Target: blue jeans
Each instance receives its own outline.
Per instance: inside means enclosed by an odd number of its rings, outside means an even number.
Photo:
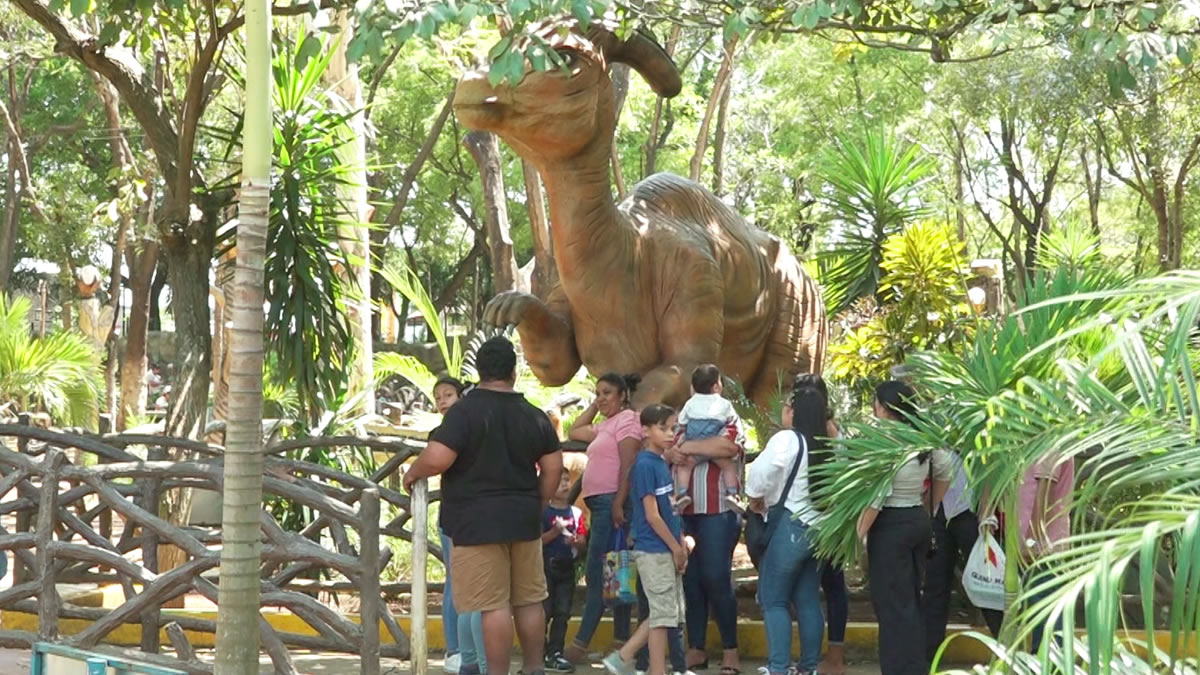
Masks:
[[[686,608],[685,612],[688,644],[692,649],[704,651],[710,606],[721,637],[723,650],[737,649],[737,610],[732,578],[732,556],[740,534],[740,525],[738,515],[731,511],[722,514],[683,516],[684,531],[695,539],[696,545],[692,553],[683,579]]]
[[[460,647],[461,663],[463,667],[477,666],[481,675],[487,675],[487,664],[484,652],[482,617],[480,612],[472,612],[458,615],[457,624],[457,640]]]
[[[1033,627],[1031,635],[1031,652],[1036,654],[1039,650],[1044,639],[1045,634],[1048,629],[1055,643],[1061,647],[1065,634],[1065,621],[1061,615],[1051,626],[1048,621],[1040,622]],[[1022,580],[1024,588],[1031,590],[1038,586],[1051,582],[1054,578],[1053,572],[1035,562],[1034,566],[1024,571]],[[1049,598],[1053,593],[1053,588],[1048,590],[1030,593],[1026,598],[1025,607],[1029,608]],[[1074,612],[1074,607],[1072,606],[1064,610]]]
[[[822,561],[821,584],[825,599],[827,618],[827,637],[830,644],[839,645],[844,643],[848,619],[848,592],[843,568],[839,566],[834,566],[827,561]]]
[[[758,596],[763,612],[768,648],[768,670],[771,675],[782,675],[790,667],[792,638],[791,609],[795,609],[801,644],[801,653],[797,668],[802,672],[813,670],[818,666],[825,626],[820,604],[819,592],[821,564],[815,557],[808,536],[809,527],[789,514],[787,520],[777,525],[761,562]]]
[[[574,639],[575,645],[585,649],[589,646],[603,614],[605,605],[603,595],[603,567],[613,533],[612,509],[615,493],[586,497],[585,502],[590,512],[590,532],[585,566],[586,598],[579,630]],[[631,605],[618,605],[613,607],[614,637],[618,642],[629,640],[632,609]],[[631,517],[633,511],[627,507],[626,514]]]
[[[443,552],[445,575],[445,579],[442,606],[442,624],[447,656],[458,653],[460,649],[457,625],[458,625],[458,614],[454,605],[452,591],[452,581],[450,567],[450,554],[452,543],[443,530],[439,530],[441,547]]]

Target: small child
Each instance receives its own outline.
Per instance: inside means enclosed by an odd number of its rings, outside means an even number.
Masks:
[[[620,649],[603,660],[604,668],[613,675],[634,675],[634,655],[647,644],[649,651],[648,675],[665,675],[668,631],[683,624],[685,616],[682,576],[687,564],[690,543],[682,536],[681,518],[672,508],[670,497],[672,493],[672,473],[663,457],[664,451],[675,444],[675,417],[672,407],[653,403],[642,410],[641,417],[646,446],[637,456],[630,474],[631,495],[635,503],[630,526],[634,538],[633,553],[640,585],[648,600],[649,615]]]
[[[570,615],[576,585],[575,562],[585,540],[585,531],[580,508],[569,505],[568,498],[572,484],[568,473],[563,471],[557,491],[543,513],[543,557],[548,596],[545,602],[545,612],[548,624],[544,666],[546,672],[561,673],[572,673],[575,667],[563,656],[566,631]]]
[[[678,416],[679,429],[685,441],[699,440],[727,433],[731,428],[740,435],[741,421],[731,403],[722,396],[723,388],[721,373],[715,364],[704,364],[697,367],[692,374],[693,396],[685,403]],[[739,479],[737,462],[732,459],[710,459],[691,457],[696,462],[710,461],[720,469],[726,493],[724,499],[729,508],[740,514],[744,514],[745,506],[739,498]],[[694,464],[690,462],[674,465],[675,488],[674,508],[681,512],[692,500],[688,493]]]

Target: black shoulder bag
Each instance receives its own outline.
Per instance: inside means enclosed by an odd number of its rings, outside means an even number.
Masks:
[[[797,455],[787,479],[778,502],[768,508],[768,518],[764,519],[763,515],[753,512],[747,512],[744,533],[744,538],[748,554],[753,565],[757,570],[773,534],[780,521],[788,516],[785,504],[792,488],[800,464],[807,451],[807,444],[803,437],[797,434],[800,445]]]

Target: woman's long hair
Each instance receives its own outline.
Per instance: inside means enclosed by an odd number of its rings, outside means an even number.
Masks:
[[[791,393],[791,406],[793,410],[792,429],[807,443],[810,496],[828,479],[822,474],[813,475],[813,470],[829,460],[832,452],[826,439],[828,415],[828,395],[822,379],[818,376],[811,376],[816,382],[811,379],[802,380],[798,379]]]
[[[904,423],[915,429],[919,428],[917,423],[921,418],[916,402],[916,393],[911,386],[896,380],[888,380],[877,386],[875,393],[875,399],[882,407]],[[918,458],[920,464],[926,462],[930,454],[926,451],[919,453]]]

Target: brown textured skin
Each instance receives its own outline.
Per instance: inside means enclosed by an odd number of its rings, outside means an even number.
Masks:
[[[679,406],[690,394],[690,371],[699,363],[716,362],[724,374],[737,378],[754,401],[763,405],[798,372],[820,372],[827,338],[827,318],[818,288],[779,239],[752,226],[702,186],[673,174],[655,174],[636,186],[620,206],[613,202],[609,176],[610,149],[615,127],[613,95],[605,61],[627,61],[659,92],[670,97],[679,91],[678,76],[666,55],[646,40],[629,50],[602,29],[591,29],[588,39],[575,30],[565,36],[544,27],[542,35],[572,60],[570,71],[529,72],[516,87],[491,88],[483,72],[468,73],[457,85],[454,106],[461,122],[469,128],[494,132],[540,171],[548,194],[553,248],[560,281],[544,302],[529,294],[511,291],[494,297],[485,311],[485,321],[500,326],[516,324],[527,360],[536,376],[547,386],[565,385],[584,364],[592,374],[641,372],[644,379],[635,396],[635,408],[658,400]]]

